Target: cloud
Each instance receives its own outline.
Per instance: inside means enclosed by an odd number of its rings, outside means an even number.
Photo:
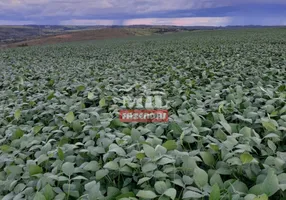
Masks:
[[[231,19],[227,17],[194,17],[190,18],[149,18],[124,20],[123,25],[139,25],[137,24],[146,25],[165,25],[184,26],[224,26],[228,24]]]
[[[141,19],[147,21],[153,20],[153,23],[163,23],[163,21],[173,23],[179,23],[179,21],[173,22],[170,18],[176,19],[179,18],[181,23],[187,24],[192,22],[189,18],[194,18],[192,23],[199,19],[201,23],[206,24],[210,23],[199,18],[213,18],[214,25],[224,23],[221,18],[237,18],[228,22],[231,23],[247,21],[248,18],[260,18],[262,22],[267,21],[267,18],[278,18],[276,19],[286,18],[286,0],[0,0],[0,19],[11,21],[33,21],[38,24],[57,24],[69,22],[74,23],[72,20],[82,20],[75,23],[97,23],[97,20],[112,20],[105,23],[126,21],[126,23],[130,23],[135,20]],[[98,21],[100,24],[102,21]]]
[[[80,19],[73,19],[71,20],[67,20],[60,22],[60,25],[88,25],[86,26],[93,25],[116,25],[116,20],[90,20],[86,19],[88,20]]]
[[[0,20],[0,25],[29,25],[36,24],[32,21],[21,21],[7,20]]]

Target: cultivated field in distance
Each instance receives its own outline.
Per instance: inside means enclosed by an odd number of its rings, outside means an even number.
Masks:
[[[98,200],[125,200],[158,199],[162,200],[199,199],[221,200],[286,199],[286,28],[264,28],[260,29],[186,31],[164,35],[151,33],[144,34],[126,29],[108,29],[101,37],[116,32],[121,38],[92,41],[97,38],[92,33],[99,30],[84,30],[81,34],[77,32],[48,36],[40,39],[32,38],[26,47],[0,50],[0,199],[7,200],[15,199],[36,200]],[[164,123],[123,123],[118,119],[124,96],[136,97],[149,95],[151,91],[161,92],[164,103],[168,103],[169,121]],[[86,41],[80,41],[82,33],[86,33]],[[58,43],[57,40],[73,43]],[[44,46],[31,46],[39,44],[48,44]],[[137,35],[146,35],[143,37],[132,37]]]

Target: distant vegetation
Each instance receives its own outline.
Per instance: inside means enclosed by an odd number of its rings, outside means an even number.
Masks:
[[[131,34],[138,36],[143,36],[155,34],[162,34],[166,33],[186,31],[201,30],[229,29],[240,29],[246,27],[236,26],[223,27],[201,26],[184,27],[180,26],[155,26],[143,25],[121,26],[66,26],[50,25],[52,26],[44,25],[26,25],[24,26],[0,26],[0,47],[4,45],[20,42],[21,42],[53,36],[75,32],[82,31],[103,29],[107,28],[118,29],[125,29],[131,32]],[[262,28],[264,27],[258,26],[248,26],[254,28]]]

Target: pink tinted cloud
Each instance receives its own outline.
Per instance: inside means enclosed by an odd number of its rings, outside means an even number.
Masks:
[[[188,18],[151,18],[133,19],[125,20],[123,24],[126,25],[139,25],[137,24],[146,25],[165,25],[184,26],[223,26],[228,24],[231,20],[229,17],[190,17]]]

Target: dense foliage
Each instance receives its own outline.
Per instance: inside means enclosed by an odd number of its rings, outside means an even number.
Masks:
[[[133,200],[138,199],[209,199],[213,200],[224,199],[285,199],[286,195],[286,82],[286,29],[267,29],[227,31],[201,31],[160,36],[91,42],[11,49],[0,52],[0,198],[4,200],[35,199],[35,200],[86,199],[94,200],[99,199]],[[145,95],[152,90],[164,92],[163,100],[170,103],[170,119],[168,123],[121,123],[117,118],[124,94],[131,96]]]

